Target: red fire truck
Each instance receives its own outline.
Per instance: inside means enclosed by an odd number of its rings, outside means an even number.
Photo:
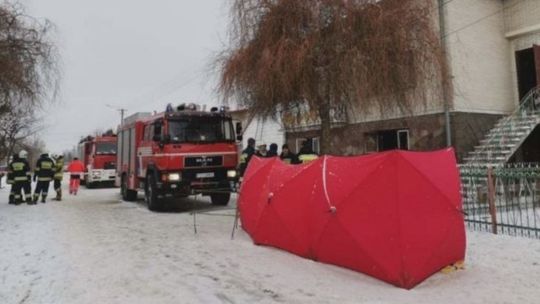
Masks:
[[[117,138],[111,132],[105,135],[95,137],[89,136],[83,139],[79,144],[79,158],[85,165],[86,170],[83,182],[89,189],[101,184],[105,184],[113,186],[115,182],[116,170]]]
[[[231,117],[224,109],[213,108],[209,111],[201,111],[200,107],[194,104],[183,105],[174,108],[169,104],[166,111],[160,114],[138,113],[126,118],[119,128],[118,134],[117,185],[121,187],[121,193],[124,200],[131,201],[136,200],[138,191],[144,192],[147,205],[150,210],[158,210],[163,208],[166,200],[200,194],[210,197],[214,205],[227,205],[237,182],[237,172],[238,156],[236,140],[241,138],[240,134],[236,137]],[[237,124],[237,134],[241,133],[241,125]]]

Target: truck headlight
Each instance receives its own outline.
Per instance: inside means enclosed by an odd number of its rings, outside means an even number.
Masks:
[[[227,173],[228,178],[235,178],[237,175],[237,171],[235,170],[228,170]]]
[[[181,177],[179,173],[172,173],[168,174],[168,180],[172,182],[177,182],[181,180]]]

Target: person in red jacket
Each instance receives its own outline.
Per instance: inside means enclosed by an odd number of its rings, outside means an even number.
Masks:
[[[72,194],[77,195],[80,183],[80,180],[83,175],[85,170],[84,165],[78,158],[74,158],[72,162],[69,165],[67,170],[70,174],[70,186],[69,193]]]

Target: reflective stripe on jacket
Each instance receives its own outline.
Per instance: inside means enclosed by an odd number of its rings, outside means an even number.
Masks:
[[[58,159],[55,165],[55,170],[54,179],[57,180],[61,181],[63,179],[63,175],[64,171],[63,172],[64,163],[63,159]]]
[[[315,154],[302,154],[298,156],[300,162],[303,163],[307,163],[312,161],[318,158],[319,157]]]
[[[24,182],[28,181],[31,175],[30,169],[28,163],[24,160],[21,159],[19,160],[14,161],[9,165],[8,180],[9,181],[13,183],[18,182]]]
[[[37,162],[36,166],[35,173],[36,176],[39,181],[51,181],[53,178],[55,174],[55,164],[53,160],[48,157],[41,157]]]

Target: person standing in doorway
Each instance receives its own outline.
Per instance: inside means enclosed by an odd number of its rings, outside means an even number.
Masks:
[[[69,193],[76,196],[80,185],[80,180],[81,178],[84,174],[85,167],[83,163],[77,158],[75,157],[68,167],[68,171],[70,174],[70,182]]]

